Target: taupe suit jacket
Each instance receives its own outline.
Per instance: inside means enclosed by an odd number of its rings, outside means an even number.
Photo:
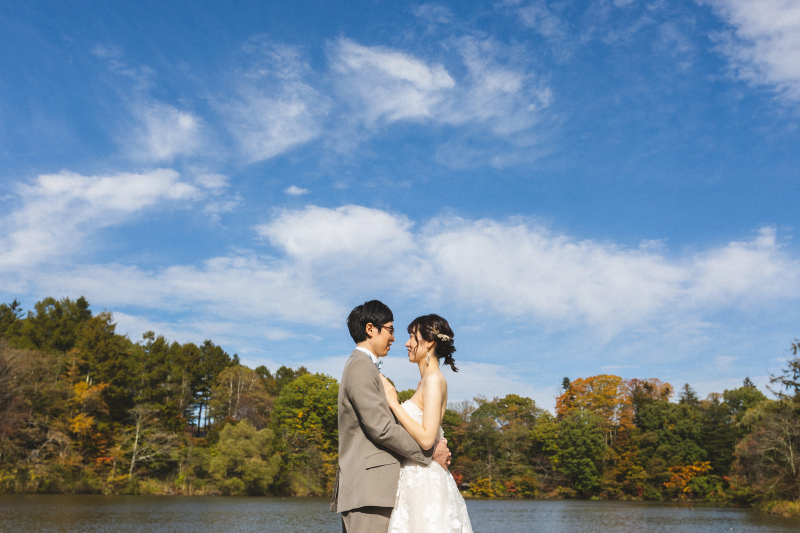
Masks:
[[[394,507],[400,468],[400,457],[404,456],[424,464],[430,464],[433,449],[423,451],[403,427],[397,422],[388,405],[378,371],[369,356],[359,350],[354,350],[345,364],[339,390],[338,412],[339,463],[330,510],[340,513],[365,506]]]

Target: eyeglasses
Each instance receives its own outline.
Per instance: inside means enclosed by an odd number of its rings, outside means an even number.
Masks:
[[[383,326],[383,328],[387,329],[392,336],[394,335],[395,331],[393,326]]]

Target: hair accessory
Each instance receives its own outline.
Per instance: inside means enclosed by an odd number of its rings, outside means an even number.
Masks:
[[[445,342],[451,341],[451,337],[445,334],[439,333],[438,329],[435,326],[433,329],[432,327],[432,332],[436,337]]]

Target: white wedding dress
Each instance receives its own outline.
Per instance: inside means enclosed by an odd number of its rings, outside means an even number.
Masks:
[[[451,474],[434,461],[428,467],[409,459],[403,459],[394,509],[390,518],[389,533],[473,533],[465,502],[459,491]],[[422,424],[423,411],[409,399],[401,405],[417,423]],[[436,442],[442,439],[443,433],[439,427]]]

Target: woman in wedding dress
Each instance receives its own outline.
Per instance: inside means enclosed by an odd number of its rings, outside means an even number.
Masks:
[[[395,389],[385,377],[381,376],[389,405],[398,420],[423,449],[431,448],[443,437],[440,425],[447,405],[447,383],[440,369],[440,364],[449,365],[453,371],[457,371],[452,355],[455,350],[452,330],[445,319],[435,314],[418,317],[407,327],[410,337],[407,343],[409,361],[418,365],[421,377],[414,395],[400,405]],[[473,533],[465,503],[451,474],[435,462],[425,466],[410,460],[403,460],[394,510],[390,518],[389,533]]]

